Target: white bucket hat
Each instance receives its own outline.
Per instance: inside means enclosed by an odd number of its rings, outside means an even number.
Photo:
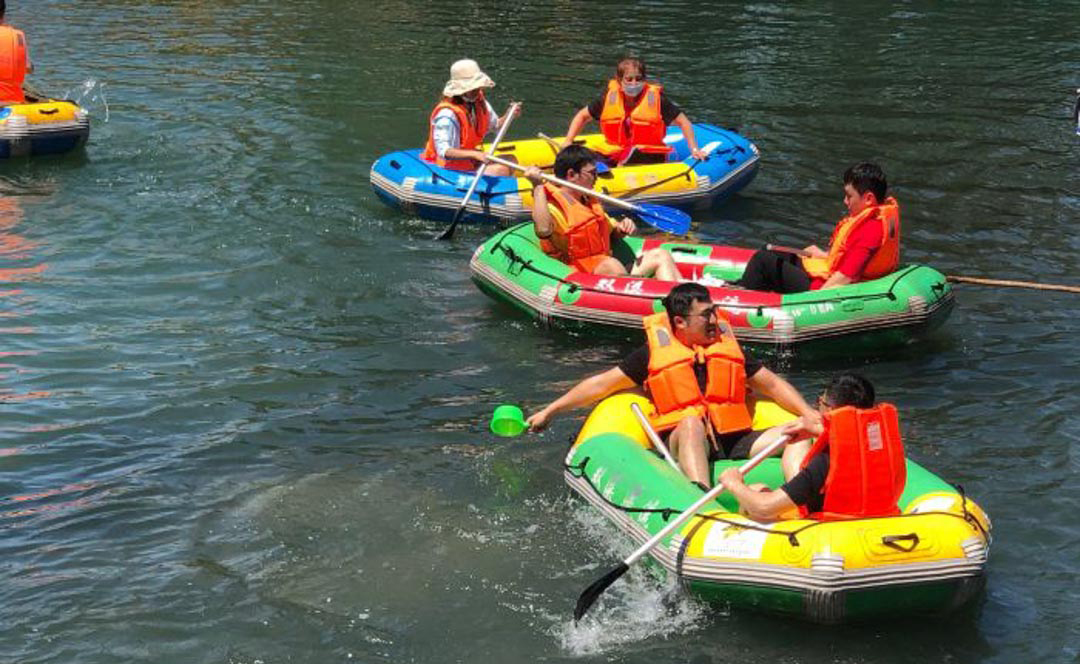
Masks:
[[[450,70],[451,77],[444,87],[443,95],[449,97],[458,96],[479,88],[493,88],[495,84],[491,78],[481,71],[476,61],[469,59],[463,59],[453,63]]]

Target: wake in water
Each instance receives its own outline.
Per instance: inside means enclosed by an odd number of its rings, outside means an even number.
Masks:
[[[608,589],[580,622],[575,623],[571,616],[572,598],[568,598],[564,620],[553,627],[553,632],[564,650],[575,656],[595,655],[615,650],[656,637],[665,638],[694,631],[715,609],[707,611],[681,591],[673,575],[662,580],[650,573],[643,564],[638,564]],[[571,510],[573,522],[578,527],[582,541],[594,543],[598,562],[597,566],[575,570],[574,574],[580,576],[582,589],[632,552],[636,546],[590,506],[578,504]]]

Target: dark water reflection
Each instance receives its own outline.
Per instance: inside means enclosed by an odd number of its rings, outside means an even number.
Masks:
[[[881,160],[904,208],[905,256],[952,273],[1075,284],[1080,150],[1069,116],[1076,82],[1078,3],[873,5],[842,1],[822,5],[556,2],[528,5],[302,0],[294,3],[41,0],[9,6],[9,19],[28,31],[40,88],[104,92],[87,155],[0,164],[0,404],[6,416],[0,430],[0,659],[7,661],[540,661],[1074,661],[1080,654],[1076,584],[1078,443],[1074,298],[1065,294],[958,286],[959,306],[945,328],[924,344],[873,358],[783,362],[776,366],[810,394],[838,367],[860,367],[901,408],[910,454],[977,498],[995,521],[988,590],[981,605],[953,618],[825,629],[754,615],[705,609],[636,570],[579,628],[568,621],[571,600],[629,546],[561,486],[561,455],[580,418],[566,417],[544,436],[505,441],[487,434],[484,419],[497,402],[541,404],[585,374],[615,363],[627,346],[548,333],[488,301],[468,280],[468,255],[488,230],[466,227],[450,244],[432,241],[436,228],[381,206],[367,186],[367,169],[378,154],[422,142],[425,120],[453,58],[472,55],[496,79],[495,104],[525,100],[516,136],[563,132],[572,113],[597,92],[617,53],[637,51],[692,119],[738,128],[762,148],[762,172],[745,194],[696,220],[700,239],[745,244],[823,240],[841,211],[838,175],[856,159]]]

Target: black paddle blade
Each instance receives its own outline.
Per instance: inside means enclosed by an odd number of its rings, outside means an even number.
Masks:
[[[458,208],[454,216],[450,225],[435,238],[438,240],[447,240],[451,239],[464,211],[464,204]]]
[[[586,588],[579,597],[574,612],[574,618],[575,622],[579,621],[594,603],[599,596],[611,585],[629,570],[629,565],[623,562]]]

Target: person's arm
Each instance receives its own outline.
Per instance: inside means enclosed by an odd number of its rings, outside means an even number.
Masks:
[[[865,222],[851,234],[848,244],[836,268],[822,285],[820,290],[838,287],[855,282],[862,275],[865,268],[882,244],[882,236],[883,230],[880,224]]]
[[[748,379],[748,383],[752,388],[768,397],[784,409],[800,416],[799,428],[783,433],[795,433],[799,431],[807,433],[802,438],[819,435],[823,429],[821,414],[806,402],[796,388],[787,381],[763,366]],[[801,438],[794,436],[792,442]]]
[[[692,156],[696,159],[702,159],[706,156],[704,152],[698,148],[695,133],[692,124],[684,113],[680,112],[678,116],[674,119],[674,123],[681,129],[686,140]]]
[[[594,119],[590,113],[588,106],[584,106],[576,113],[569,126],[565,137],[559,149],[569,146],[573,141],[586,123]]]
[[[532,217],[534,224],[534,232],[539,239],[551,239],[554,229],[554,219],[549,207],[546,190],[543,184],[543,180],[539,178],[539,169],[534,166],[528,169],[525,174],[530,180],[534,186],[533,191],[533,199]]]
[[[586,378],[560,397],[539,411],[529,416],[527,420],[530,431],[539,431],[544,429],[555,415],[564,411],[577,409],[598,401],[615,392],[632,388],[636,384],[619,367],[615,367],[602,373]]]
[[[495,119],[491,122],[487,133],[497,133],[502,126],[511,119],[520,116],[521,112],[521,102],[510,102],[510,104],[503,116],[497,116],[493,107],[490,103],[485,100],[488,108],[489,116]],[[519,105],[514,106],[515,103]]]
[[[791,509],[796,506],[785,491],[756,491],[748,487],[738,469],[734,467],[729,467],[721,473],[720,480],[726,490],[730,491],[749,517],[757,521],[769,521],[774,520],[785,511]]]
[[[612,228],[613,235],[617,238],[633,235],[636,231],[636,225],[632,219],[625,217],[618,219],[609,216],[608,221]]]
[[[816,245],[809,245],[804,247],[803,251],[807,253],[808,257],[815,258],[827,258],[829,254]]]
[[[460,149],[460,129],[456,117],[450,112],[438,114],[433,123],[432,139],[437,155],[444,159],[474,159],[485,163],[488,161],[486,154],[478,150]]]
[[[834,288],[853,283],[853,279],[849,277],[838,270],[832,273],[821,286],[819,290],[824,290]]]

